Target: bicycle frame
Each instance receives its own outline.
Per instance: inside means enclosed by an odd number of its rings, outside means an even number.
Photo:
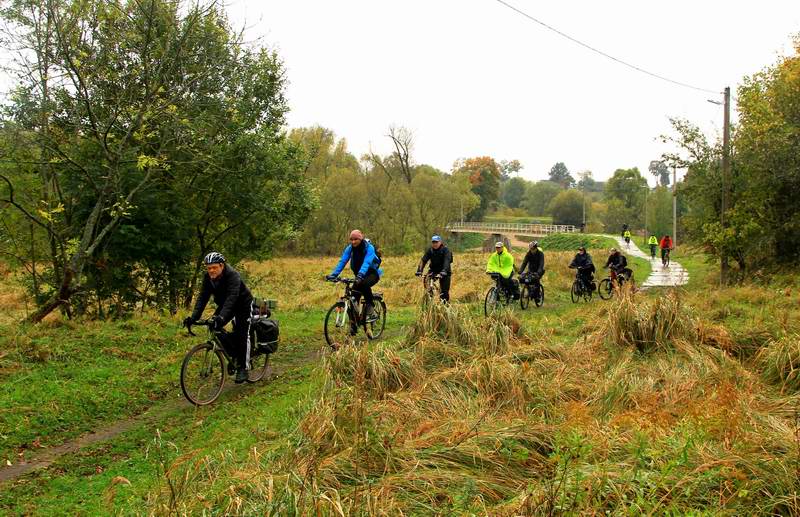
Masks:
[[[360,321],[360,308],[363,304],[363,302],[357,301],[353,293],[352,285],[356,280],[346,279],[336,279],[334,283],[345,283],[345,291],[339,299],[345,306],[345,310],[336,315],[336,325],[341,326],[345,324],[344,317],[350,317],[351,321],[357,324],[362,324],[366,325],[366,323]]]
[[[192,326],[206,326],[209,336],[207,340],[208,343],[213,345],[214,350],[220,350],[228,363],[231,361],[230,355],[223,345],[220,336],[228,333],[223,330],[214,331],[210,325],[211,319],[206,320],[200,320],[187,326],[187,332],[193,337],[197,336],[192,330]]]

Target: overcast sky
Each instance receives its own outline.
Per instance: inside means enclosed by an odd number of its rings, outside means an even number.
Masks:
[[[721,134],[722,108],[705,101],[713,95],[678,87],[634,71],[591,52],[535,24],[494,0],[229,0],[228,9],[234,26],[246,25],[248,39],[262,37],[264,43],[278,50],[288,69],[291,127],[320,124],[347,139],[351,151],[358,156],[370,149],[388,154],[390,144],[384,136],[390,123],[413,129],[416,139],[414,156],[417,163],[427,163],[447,171],[459,157],[488,155],[498,159],[520,159],[524,178],[544,179],[553,163],[564,161],[572,173],[589,168],[597,179],[607,179],[615,169],[637,166],[642,171],[665,150],[655,138],[670,130],[668,119],[673,116],[687,117],[712,134]],[[618,58],[676,80],[719,91],[729,84],[734,89],[742,79],[791,52],[792,35],[800,32],[800,1],[677,0],[656,2],[638,0],[549,2],[506,0],[525,12]]]

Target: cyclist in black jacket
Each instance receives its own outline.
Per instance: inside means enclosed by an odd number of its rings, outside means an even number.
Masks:
[[[250,323],[252,312],[253,297],[237,271],[227,264],[223,255],[217,252],[210,252],[204,259],[207,271],[204,276],[201,291],[196,302],[192,315],[183,320],[186,326],[199,320],[212,294],[217,307],[211,319],[211,330],[221,330],[229,321],[233,320],[233,330],[230,335],[233,355],[236,363],[237,371],[235,382],[240,383],[247,381],[250,358]]]
[[[627,281],[632,276],[632,270],[627,267],[628,265],[626,257],[621,252],[615,248],[612,248],[604,268],[611,268],[617,275],[623,275]]]
[[[526,253],[519,271],[521,277],[525,274],[526,268],[534,285],[538,285],[544,273],[544,254],[538,246],[538,241],[533,240],[529,245],[529,251]]]
[[[430,260],[429,274],[439,276],[440,298],[445,302],[449,302],[449,294],[452,271],[451,273],[452,253],[442,241],[442,238],[438,235],[434,235],[431,239],[431,246],[424,254],[418,266],[416,275],[421,276],[425,266]]]

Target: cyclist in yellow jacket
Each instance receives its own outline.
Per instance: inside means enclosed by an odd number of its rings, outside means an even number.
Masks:
[[[506,248],[502,242],[497,242],[495,246],[495,253],[492,253],[487,263],[486,273],[496,273],[500,274],[500,281],[502,286],[510,293],[514,299],[519,299],[519,290],[518,285],[514,282],[512,278],[514,271],[514,258]]]
[[[657,237],[653,234],[652,234],[648,240],[648,244],[650,248],[651,254],[651,259],[655,259],[656,257],[656,251],[659,245],[659,241]]]

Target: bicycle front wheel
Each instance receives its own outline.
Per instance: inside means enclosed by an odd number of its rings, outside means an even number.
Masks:
[[[527,309],[530,303],[531,295],[531,287],[527,285],[524,285],[521,290],[520,295],[520,306],[523,310]]]
[[[491,287],[487,293],[485,299],[484,308],[485,316],[489,316],[491,314],[497,309],[498,301],[498,293],[496,287]]]
[[[351,320],[345,303],[341,301],[336,303],[331,307],[326,315],[324,323],[324,336],[329,347],[335,351],[351,341],[357,330],[354,323]]]
[[[212,343],[204,343],[194,346],[186,355],[181,366],[180,381],[182,390],[188,401],[197,406],[208,405],[215,401],[221,392],[225,382],[225,363],[221,351],[215,348]]]
[[[572,285],[571,290],[571,299],[573,303],[578,303],[579,300],[582,294],[581,290],[581,286],[579,281],[575,280]]]
[[[598,293],[601,299],[605,300],[609,300],[613,295],[613,289],[614,287],[612,282],[609,278],[605,278],[599,283]]]
[[[251,356],[251,368],[248,372],[247,382],[254,383],[262,380],[271,371],[270,360],[270,354],[263,352],[258,352],[255,356]]]

